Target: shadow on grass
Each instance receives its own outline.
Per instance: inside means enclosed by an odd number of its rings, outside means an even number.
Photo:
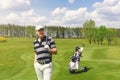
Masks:
[[[87,72],[92,69],[94,68],[92,67],[84,67],[80,70],[78,70],[71,74],[78,74],[82,73]]]

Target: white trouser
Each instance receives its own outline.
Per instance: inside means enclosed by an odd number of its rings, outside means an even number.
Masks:
[[[80,62],[79,61],[73,62],[71,61],[69,65],[69,68],[72,69],[79,69],[79,64]]]
[[[79,69],[79,61],[76,61],[75,66],[76,69]]]
[[[45,64],[43,65],[37,62],[33,64],[35,65],[34,66],[37,76],[38,80],[51,80],[52,72],[52,62],[48,63],[50,64]]]

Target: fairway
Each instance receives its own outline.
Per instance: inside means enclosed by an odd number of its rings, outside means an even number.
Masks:
[[[120,80],[120,45],[110,45],[112,46],[104,45],[97,45],[91,44],[93,45],[88,44],[84,39],[55,39],[56,45],[58,50],[58,54],[57,55],[53,55],[53,71],[52,80]],[[32,38],[9,38],[8,37],[7,42],[0,42],[0,80],[37,80],[37,78],[34,70],[33,63],[34,56],[33,43],[34,39]],[[70,74],[68,70],[68,65],[70,57],[72,56],[74,51],[74,47],[77,45],[83,44],[84,42],[85,46],[83,53],[83,57],[81,59],[80,69],[77,73],[73,74]],[[87,66],[88,69],[87,72],[85,72],[79,71],[85,66]]]

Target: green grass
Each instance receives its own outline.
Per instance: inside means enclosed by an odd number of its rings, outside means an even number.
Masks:
[[[95,44],[89,45],[86,40],[82,39],[55,39],[56,45],[57,45],[58,53],[57,55],[53,55],[53,71],[52,80],[119,80],[120,78],[120,55],[120,45],[113,45],[109,46],[105,45],[93,45]],[[37,80],[35,70],[34,72],[33,61],[34,57],[33,44],[34,39],[32,38],[9,38],[8,37],[7,42],[0,42],[0,80]],[[69,73],[68,68],[69,59],[72,55],[74,51],[74,47],[79,44],[79,45],[81,44],[84,43],[85,45],[84,51],[83,52],[83,56],[81,59],[80,69],[82,69],[83,66],[87,66],[88,67],[88,71],[86,72],[79,72],[75,74],[71,74]]]

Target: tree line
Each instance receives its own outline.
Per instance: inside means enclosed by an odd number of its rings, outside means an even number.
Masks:
[[[102,26],[97,26],[95,25],[95,21],[91,20],[86,21],[84,24],[83,22],[83,26],[68,27],[60,26],[45,26],[46,34],[47,35],[57,38],[85,38],[89,41],[90,45],[92,43],[99,44],[103,44],[104,39],[106,39],[108,41],[108,45],[109,43],[110,45],[113,40],[114,39],[120,37],[120,29],[110,28],[105,27],[107,26],[100,25]],[[35,26],[29,25],[28,26],[9,24],[1,24],[0,27],[0,36],[9,37],[36,37],[35,32]]]
[[[9,37],[34,37],[34,26],[28,25],[30,26],[25,26],[10,24],[1,24],[0,27],[0,36]]]

